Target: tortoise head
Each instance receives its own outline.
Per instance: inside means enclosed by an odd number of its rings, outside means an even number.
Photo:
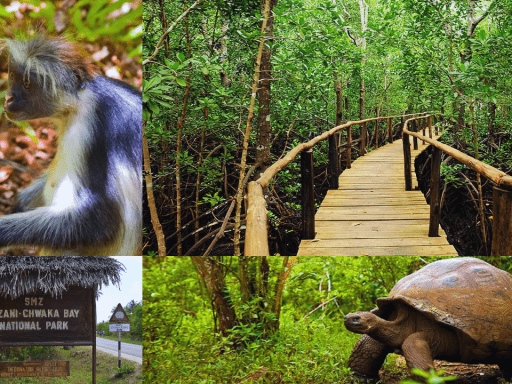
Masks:
[[[344,319],[344,323],[346,328],[350,331],[355,333],[366,334],[370,333],[377,325],[384,320],[370,312],[357,312],[355,313],[351,313],[346,315]]]

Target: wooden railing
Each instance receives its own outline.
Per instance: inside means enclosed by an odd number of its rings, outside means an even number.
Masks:
[[[404,171],[406,188],[407,192],[412,189],[411,159],[409,136],[413,136],[415,141],[420,139],[433,145],[431,164],[430,222],[429,231],[429,237],[437,237],[440,218],[440,176],[441,150],[458,161],[464,164],[482,176],[490,180],[496,184],[493,190],[493,229],[491,251],[491,256],[499,256],[512,255],[512,176],[461,152],[432,138],[431,114],[421,117],[407,120],[403,127]],[[407,129],[410,122],[413,124],[426,118],[429,127],[430,137],[418,133]]]
[[[428,111],[422,113],[372,118],[356,121],[351,121],[333,128],[305,143],[301,143],[288,152],[284,157],[274,163],[263,173],[259,179],[248,183],[245,246],[244,255],[249,256],[260,256],[269,255],[267,217],[266,203],[263,191],[280,170],[287,166],[299,153],[303,153],[301,181],[303,189],[303,202],[302,206],[303,218],[303,238],[314,238],[314,205],[312,163],[312,151],[307,151],[319,142],[329,138],[329,169],[330,189],[337,189],[339,172],[338,167],[338,146],[334,134],[343,129],[347,129],[346,162],[347,168],[350,168],[352,143],[352,126],[361,124],[360,155],[366,154],[367,122],[375,121],[376,147],[379,147],[379,121],[387,121],[388,141],[393,142],[392,122],[393,118],[400,118],[400,128],[402,132],[406,117],[413,116],[412,120],[422,115],[426,115]]]

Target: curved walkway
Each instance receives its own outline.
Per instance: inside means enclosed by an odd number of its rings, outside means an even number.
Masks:
[[[402,140],[398,140],[355,160],[350,169],[346,169],[339,177],[339,190],[329,190],[315,216],[316,237],[312,240],[302,240],[298,252],[298,256],[360,256],[403,255],[412,256],[445,255],[456,256],[458,252],[447,242],[445,233],[440,227],[439,232],[440,237],[428,237],[430,208],[420,190],[405,191]],[[426,146],[419,143],[419,150],[413,150],[411,141],[411,155],[413,160]],[[418,186],[413,169],[413,189]]]

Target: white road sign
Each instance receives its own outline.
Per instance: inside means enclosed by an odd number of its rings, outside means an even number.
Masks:
[[[112,332],[119,332],[117,331],[125,332],[129,332],[130,330],[130,324],[128,323],[126,324],[109,324],[109,331]]]

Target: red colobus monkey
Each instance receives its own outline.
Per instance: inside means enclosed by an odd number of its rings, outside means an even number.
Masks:
[[[20,193],[13,213],[0,217],[0,247],[15,245],[42,245],[41,255],[55,256],[62,255],[142,255],[142,104],[141,93],[131,86],[119,81],[96,75],[91,67],[70,43],[60,38],[50,39],[39,36],[27,41],[4,40],[2,45],[8,56],[10,86],[4,102],[6,118],[14,121],[49,118],[54,122],[59,138],[57,154],[44,176]]]

